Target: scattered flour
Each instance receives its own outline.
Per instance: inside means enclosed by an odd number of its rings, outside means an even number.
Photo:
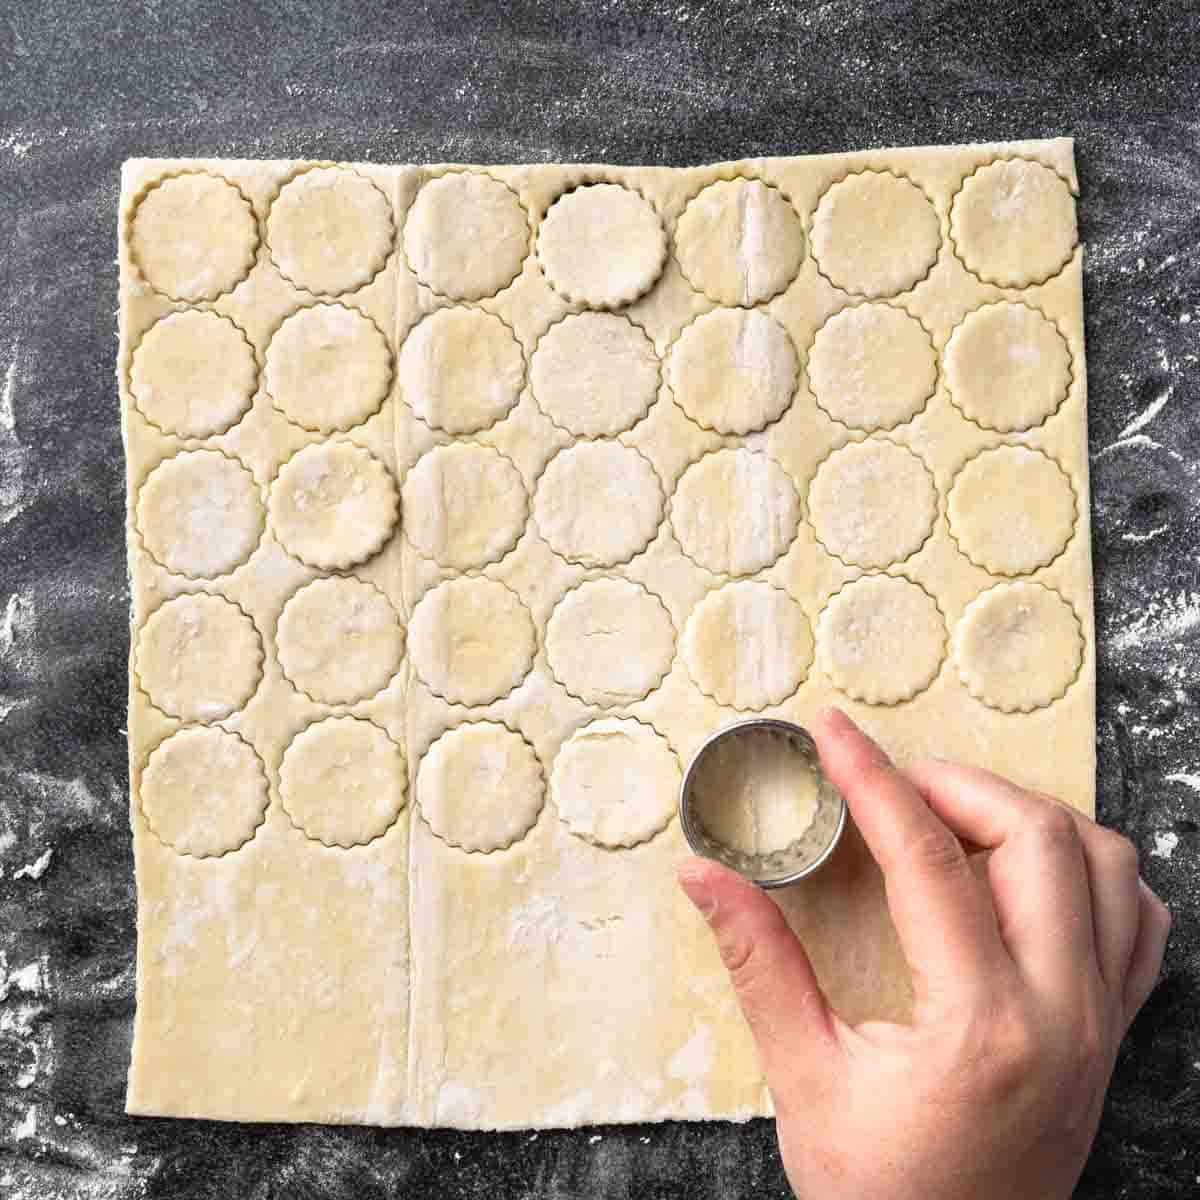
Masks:
[[[1200,792],[1200,775],[1184,773],[1174,773],[1164,777],[1164,782],[1172,782],[1181,783],[1195,791]]]
[[[1176,833],[1168,832],[1155,832],[1155,846],[1150,852],[1150,856],[1170,860],[1180,839]]]
[[[48,848],[36,861],[18,869],[14,872],[13,879],[27,878],[35,881],[41,879],[48,869],[53,855],[53,848]]]

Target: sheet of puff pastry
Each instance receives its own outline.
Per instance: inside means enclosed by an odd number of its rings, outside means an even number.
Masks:
[[[512,1128],[766,1115],[772,1110],[753,1047],[704,927],[675,888],[672,866],[687,852],[673,813],[682,764],[711,730],[754,713],[804,720],[820,705],[841,704],[900,761],[931,752],[977,762],[1093,810],[1094,668],[1081,281],[1072,144],[1054,141],[743,161],[686,169],[591,166],[434,167],[141,159],[125,165],[120,217],[120,388],[127,454],[132,623],[129,736],[139,916],[136,1030],[127,1102],[130,1112],[229,1119]],[[777,896],[844,1015],[904,1018],[911,995],[876,871],[852,830],[827,869]]]

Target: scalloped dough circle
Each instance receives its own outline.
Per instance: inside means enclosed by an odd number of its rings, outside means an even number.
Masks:
[[[553,674],[568,692],[587,703],[608,707],[633,703],[642,699],[659,686],[672,667],[676,635],[670,615],[660,600],[640,585],[624,579],[610,578],[587,581],[568,592],[554,609],[547,628],[546,649]]]
[[[306,430],[327,433],[349,430],[378,412],[388,393],[392,374],[391,354],[386,338],[370,318],[341,304],[319,304],[301,309],[287,317],[274,334],[265,354],[265,387],[278,408],[292,421]]]
[[[592,844],[612,849],[629,848],[649,840],[665,828],[673,815],[681,780],[680,762],[666,740],[652,728],[632,719],[601,718],[576,731],[560,749],[553,766],[550,792],[561,820],[573,835]]]
[[[931,534],[938,510],[938,493],[932,476],[922,460],[911,450],[886,439],[873,439],[850,443],[837,450],[821,463],[810,486],[809,511],[817,538],[828,551],[849,565],[879,569],[907,558],[919,550]]]
[[[457,570],[475,569],[500,560],[520,541],[528,516],[528,498],[521,475],[512,462],[491,447],[466,443],[436,446],[424,454],[407,474],[402,491],[405,519],[404,532],[419,554]]]
[[[937,356],[929,336],[916,318],[890,304],[865,302],[843,309],[829,318],[817,333],[808,360],[808,375],[816,402],[827,414],[848,427],[862,431],[891,430],[920,414],[935,391],[937,380]]]
[[[951,400],[971,420],[986,429],[1002,432],[1025,431],[1043,423],[1059,409],[1068,394],[1072,378],[1071,351],[1057,326],[1040,311],[1023,303],[997,302],[972,311],[954,331],[944,351],[946,377]]]
[[[192,578],[212,579],[229,573],[248,560],[261,539],[265,519],[260,490],[250,470],[228,454],[213,450],[184,451],[159,463],[144,481],[138,495],[136,518],[143,543],[152,557],[170,571]]]
[[[257,753],[238,735],[219,728],[182,728],[160,743],[151,754],[141,777],[139,803],[143,816],[154,833],[177,853],[200,858],[212,857],[235,851],[250,841],[263,821],[269,798],[268,783]]]
[[[497,294],[515,280],[529,251],[529,222],[517,194],[504,184],[478,171],[451,172],[422,185],[404,223],[405,256],[419,279],[437,293],[458,300],[477,300]]]
[[[918,585],[902,578],[885,575],[867,575],[849,583],[831,598],[819,619],[817,629],[817,662],[836,689],[856,700],[875,705],[891,705],[906,701],[926,689],[937,675],[946,652],[946,623],[933,598]]]
[[[727,584],[707,594],[690,614],[683,636],[682,651],[687,670],[701,691],[721,704],[743,711],[760,709],[777,704],[794,694],[804,681],[813,658],[814,644],[809,623],[800,605],[783,590],[761,581],[740,581]]]
[[[195,172],[169,177],[143,194],[134,213],[130,233],[130,252],[137,266],[154,289],[174,299],[188,301],[212,300],[231,290],[248,275],[253,266],[259,241],[257,223],[251,206],[236,187],[221,178]]]
[[[186,310],[169,313],[148,329],[134,353],[130,373],[130,389],[138,410],[162,431],[186,438],[203,438],[226,432],[251,408],[258,373],[253,350],[240,329],[229,318],[207,311]]]
[[[969,175],[954,200],[951,213],[951,233],[964,266],[982,280],[999,286],[1021,288],[1044,282],[1061,271],[1073,255],[1078,238],[1074,198],[1067,184],[1051,168],[1031,160],[1017,158],[990,162]]]
[[[443,733],[429,748],[422,760],[416,777],[420,811],[436,836],[463,851],[487,853],[511,847],[532,829],[545,803],[545,780],[541,765],[531,746],[520,735],[494,721],[462,724]]]
[[[798,273],[803,262],[805,246],[802,222],[797,212],[779,189],[755,179],[740,178],[712,183],[690,201],[678,221],[675,234],[675,255],[687,280],[716,304],[748,306],[764,302],[784,291]]]
[[[409,653],[418,676],[431,691],[451,703],[473,706],[488,704],[511,693],[531,671],[536,647],[535,629],[528,609],[514,593],[497,581],[478,577],[447,580],[428,592],[416,605],[409,623]]]
[[[290,819],[306,836],[327,846],[347,849],[369,843],[392,827],[405,804],[407,770],[401,749],[384,730],[369,721],[349,716],[334,716],[311,724],[295,737],[285,751],[279,771],[280,798]]]
[[[493,314],[470,308],[442,308],[428,315],[409,332],[399,354],[399,376],[403,395],[417,416],[429,426],[457,435],[480,432],[507,416],[519,399],[524,380],[525,364],[522,350],[506,323]]]
[[[162,711],[180,719],[207,723],[222,720],[243,707],[254,694],[262,677],[263,650],[261,640],[252,620],[237,606],[219,595],[189,593],[168,600],[151,614],[137,637],[136,668],[139,680],[153,703]]]
[[[702,427],[724,434],[742,435],[761,429],[778,419],[789,407],[798,383],[799,361],[795,346],[785,328],[767,313],[754,309],[724,308],[701,315],[685,328],[670,353],[669,372],[673,396],[686,415]]]
[[[294,284],[315,294],[338,295],[370,283],[382,269],[391,253],[394,230],[390,202],[377,185],[354,171],[328,167],[307,169],[285,184],[271,205],[267,221],[267,239],[273,261],[284,276]]]
[[[996,575],[1018,575],[1028,573],[1050,564],[1064,550],[1074,531],[1077,514],[1076,496],[1068,476],[1055,461],[1042,452],[1027,447],[1006,445],[984,451],[964,465],[950,490],[947,509],[951,532],[963,553],[978,566]]]
[[[306,445],[283,465],[271,487],[268,504],[272,527],[283,549],[301,561],[322,570],[344,569],[372,558],[390,538],[397,519],[399,500],[391,473],[370,452],[349,442],[336,441]]]
[[[1078,676],[1084,651],[1080,623],[1072,607],[1055,591],[1036,583],[1003,583],[983,592],[968,605],[954,632],[954,648],[960,678],[970,694],[989,707],[1008,713],[1027,713],[1047,706],[1063,696]]]
[[[648,335],[622,314],[586,312],[569,316],[554,325],[542,336],[533,354],[530,370],[531,389],[540,408],[556,425],[579,437],[613,436],[627,430],[644,417],[657,395],[660,378],[659,360]]]
[[[704,456],[687,468],[678,482],[671,504],[670,523],[685,554],[699,565],[717,574],[749,575],[774,563],[788,550],[796,535],[801,514],[800,499],[788,474],[764,453],[741,448],[726,448]]]
[[[922,189],[908,179],[888,172],[868,171],[850,175],[830,187],[821,198],[813,219],[812,242],[814,255],[822,272],[834,285],[847,292],[871,298],[893,297],[910,289],[927,276],[936,261],[941,243],[940,224],[936,211]]]
[[[568,561],[590,567],[605,567],[627,562],[650,545],[662,520],[664,497],[659,479],[649,461],[634,449],[615,441],[601,440],[570,445],[556,453],[542,473],[534,499],[534,517],[539,532],[553,550]]]
[[[283,672],[293,685],[321,704],[350,704],[373,696],[387,686],[401,664],[405,634],[393,605],[377,587],[356,578],[319,578],[300,587],[287,601],[279,618],[276,636],[278,656]]]
[[[630,303],[649,291],[661,274],[666,260],[667,242],[661,221],[651,205],[638,192],[614,182],[580,186],[560,196],[544,215],[537,237],[537,256],[550,285],[567,300],[594,308],[614,308]]]

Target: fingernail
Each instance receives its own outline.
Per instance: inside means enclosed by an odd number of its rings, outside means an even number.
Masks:
[[[682,889],[699,912],[707,919],[711,916],[717,905],[710,886],[702,879],[697,878],[684,868],[677,872],[677,878]]]
[[[820,716],[825,723],[832,726],[839,732],[844,732],[854,727],[851,721],[843,711],[836,707],[830,706],[820,709]]]

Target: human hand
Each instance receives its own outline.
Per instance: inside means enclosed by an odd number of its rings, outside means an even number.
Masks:
[[[931,761],[901,772],[843,713],[828,709],[811,727],[827,777],[838,787],[885,879],[888,904],[914,983],[912,1024],[869,1022],[851,1028],[830,1009],[801,945],[768,895],[716,862],[696,857],[680,865],[680,884],[709,922],[757,1045],[776,1108],[779,1143],[788,1178],[801,1200],[1064,1200],[1072,1194],[1095,1134],[1119,1043],[1156,982],[1170,925],[1167,909],[1139,877],[1136,850],[1127,840],[1056,802],[980,769]],[[962,842],[991,851],[984,871],[968,860]]]

